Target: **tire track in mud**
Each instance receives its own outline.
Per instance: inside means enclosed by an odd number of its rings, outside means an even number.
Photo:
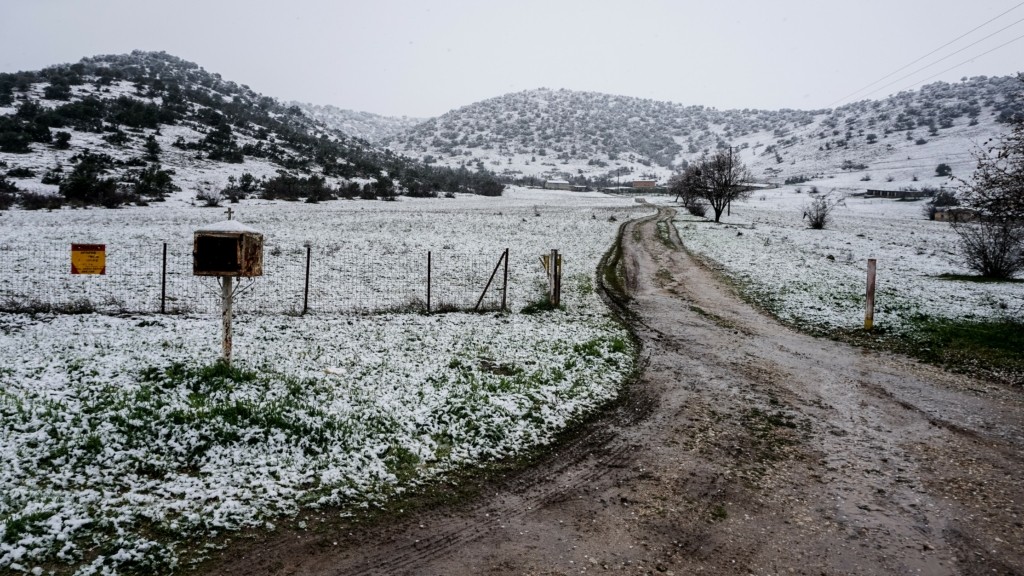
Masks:
[[[632,325],[643,346],[645,370],[620,399],[530,467],[484,483],[478,497],[460,503],[423,509],[365,527],[354,521],[327,521],[311,532],[289,529],[236,543],[203,569],[209,574],[566,574],[604,568],[630,574],[657,573],[775,574],[780,573],[937,574],[1024,573],[1024,505],[1021,394],[897,358],[797,334],[745,304],[684,250],[672,222],[674,212],[664,209],[654,216],[625,223],[605,263],[619,274],[598,276],[608,300]]]

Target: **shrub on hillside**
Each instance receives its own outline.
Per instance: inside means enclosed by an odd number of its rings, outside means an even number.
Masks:
[[[64,198],[59,195],[31,192],[22,192],[18,197],[18,201],[21,207],[26,210],[52,210],[61,208],[64,204]]]
[[[71,203],[85,206],[92,205],[100,205],[106,207],[116,207],[132,201],[134,197],[129,191],[118,187],[116,180],[100,177],[107,172],[113,161],[106,155],[85,152],[71,159],[77,163],[71,174],[60,184],[60,194]]]
[[[976,221],[951,221],[960,239],[960,252],[967,267],[987,278],[1002,279],[1012,278],[1024,269],[1024,226],[1016,222],[983,216]]]
[[[479,184],[476,189],[476,193],[483,196],[488,196],[492,197],[501,196],[505,186],[493,179],[491,180],[487,180]]]
[[[54,140],[52,145],[55,149],[64,150],[70,148],[70,144],[71,134],[65,131],[59,131],[54,134]]]
[[[35,176],[35,172],[29,168],[23,167],[15,167],[17,168],[12,168],[7,171],[6,176],[13,178],[29,178]]]
[[[261,197],[265,199],[278,199],[295,201],[303,199],[314,202],[335,198],[335,190],[326,184],[325,179],[319,176],[312,176],[305,178],[298,177],[282,172],[277,176],[266,181],[263,185]]]
[[[14,204],[17,187],[15,183],[9,181],[4,177],[0,176],[0,210],[5,210],[9,208]]]
[[[201,189],[196,194],[196,198],[204,207],[219,207],[223,197],[221,193],[217,191],[206,189]]]
[[[836,206],[843,205],[845,198],[840,195],[836,195],[832,192],[821,196],[815,197],[803,208],[803,219],[808,220],[808,226],[813,229],[824,229],[831,222],[832,218],[831,214]]]
[[[153,200],[162,200],[169,194],[181,189],[173,183],[173,177],[174,171],[162,169],[159,164],[155,163],[143,169],[129,171],[122,177],[123,181],[134,185],[134,191],[135,195]]]
[[[61,184],[63,180],[63,169],[59,164],[46,172],[40,180],[42,184],[57,185]]]
[[[687,211],[690,214],[697,217],[705,217],[707,213],[708,205],[696,199],[688,198],[684,203],[684,207]]]

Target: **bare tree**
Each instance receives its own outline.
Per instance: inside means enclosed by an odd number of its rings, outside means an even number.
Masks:
[[[1024,221],[1024,118],[1016,118],[1010,132],[997,139],[990,139],[982,149],[975,152],[977,167],[970,181],[961,181],[960,193],[965,205],[986,216],[998,219]]]
[[[705,153],[696,161],[690,164],[682,173],[675,176],[670,180],[670,190],[686,204],[696,199],[702,199],[710,205],[715,214],[714,221],[719,223],[721,215],[732,201],[749,197],[752,191],[746,184],[753,179],[739,157],[739,152],[732,148],[720,150],[710,157]]]
[[[960,195],[965,206],[973,210],[973,217],[950,220],[961,241],[961,251],[967,266],[986,277],[1005,279],[1011,278],[1024,269],[1024,118],[1019,115],[1011,118],[1012,127],[1009,133],[987,142],[985,147],[975,153],[977,167],[970,182],[961,180]]]

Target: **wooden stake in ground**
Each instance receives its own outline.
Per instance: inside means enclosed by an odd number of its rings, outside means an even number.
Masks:
[[[876,269],[876,259],[868,259],[867,276],[866,304],[865,315],[865,320],[864,329],[871,330],[873,326],[875,291]]]
[[[223,333],[221,362],[228,366],[231,364],[232,340],[232,324],[233,278],[230,276],[225,276],[221,278],[221,285],[222,289],[221,300],[222,323]]]
[[[559,251],[553,248],[549,257],[548,276],[549,302],[554,309],[560,307],[561,285],[561,266]]]

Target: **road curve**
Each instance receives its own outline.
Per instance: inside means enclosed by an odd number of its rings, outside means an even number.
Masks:
[[[643,345],[645,370],[615,405],[531,467],[488,482],[479,496],[453,505],[430,507],[365,527],[352,520],[333,520],[328,512],[305,529],[288,528],[237,540],[200,568],[200,573],[327,575],[370,574],[571,574],[610,571],[631,574],[1024,574],[1024,402],[1019,391],[953,374],[900,357],[866,351],[794,332],[740,301],[720,280],[686,254],[672,224],[673,210],[661,209],[657,215],[624,225],[622,255],[629,293],[626,314]]]

